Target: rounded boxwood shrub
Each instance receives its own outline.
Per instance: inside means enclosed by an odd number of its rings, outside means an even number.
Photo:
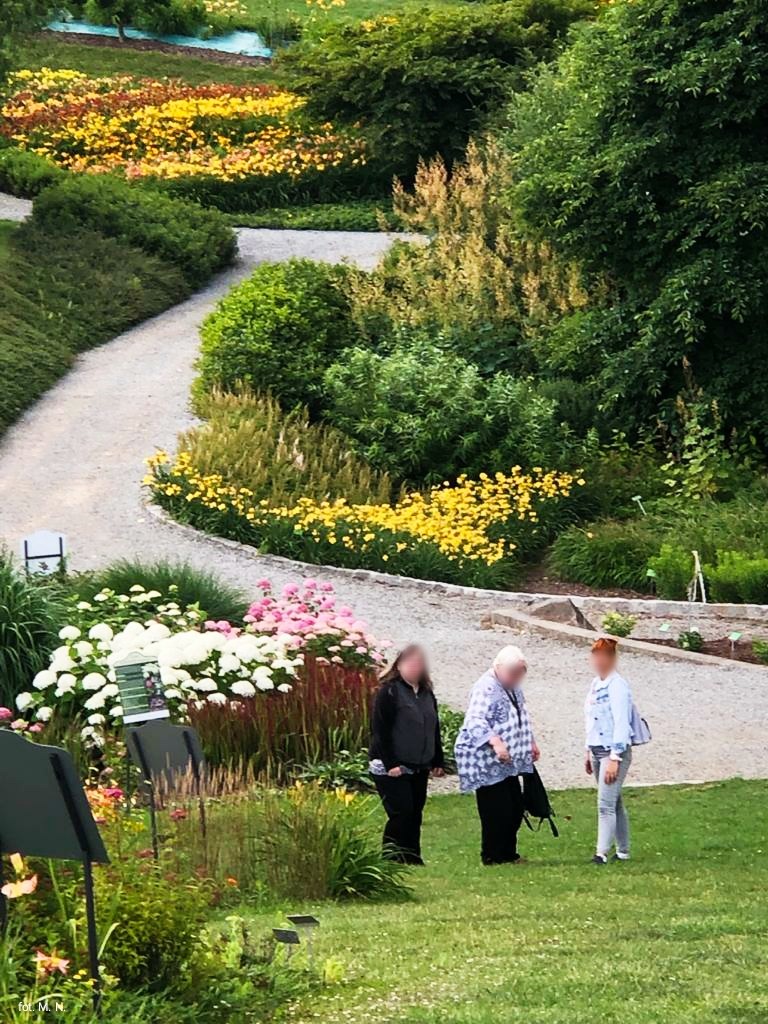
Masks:
[[[34,198],[44,189],[62,180],[67,172],[35,153],[8,146],[0,149],[0,191],[27,198]]]
[[[323,373],[339,351],[351,342],[352,329],[348,302],[340,287],[347,272],[345,268],[304,260],[292,260],[285,263],[260,265],[250,278],[232,290],[203,324],[197,393],[202,394],[216,388],[233,391],[242,382],[257,392],[270,392],[286,410],[305,404],[313,413],[319,410]]]
[[[199,286],[234,259],[236,248],[235,236],[222,214],[165,195],[159,192],[139,188],[111,176],[69,175],[60,182],[46,189],[34,201],[32,222],[46,230],[73,234],[78,230],[90,228],[108,237],[116,238],[178,267],[191,287]]]

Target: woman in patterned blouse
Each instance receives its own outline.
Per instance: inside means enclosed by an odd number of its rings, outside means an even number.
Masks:
[[[533,772],[533,764],[540,756],[532,731],[521,685],[527,670],[525,658],[518,647],[508,646],[498,652],[491,669],[474,684],[464,722],[454,747],[462,792],[475,792],[482,833],[481,857],[483,864],[517,863],[521,860],[517,847],[517,837],[524,815],[523,797],[519,775]]]

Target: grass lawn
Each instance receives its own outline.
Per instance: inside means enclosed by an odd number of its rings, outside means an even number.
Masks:
[[[282,17],[291,15],[305,19],[309,22],[308,28],[312,31],[322,31],[323,25],[329,21],[369,19],[404,8],[423,8],[433,6],[455,6],[466,1],[464,0],[396,0],[346,0],[343,6],[336,6],[325,12],[319,8],[316,0],[309,3],[305,0],[269,0],[265,5],[264,0],[244,0],[244,5],[254,19],[272,18],[276,20]]]
[[[62,68],[78,70],[92,76],[105,76],[126,73],[142,77],[162,78],[167,77],[180,79],[192,85],[216,82],[227,84],[250,84],[275,81],[277,76],[268,64],[243,67],[220,64],[205,59],[166,53],[61,42],[51,33],[27,44],[20,52],[16,59],[17,66],[32,69],[44,66],[56,69]]]
[[[721,784],[630,790],[627,795],[634,836],[633,862],[599,868],[589,864],[594,836],[594,793],[587,790],[553,794],[562,837],[524,832],[522,842],[528,865],[482,868],[478,856],[478,826],[472,797],[439,796],[428,803],[425,834],[426,869],[410,869],[416,899],[397,905],[343,904],[286,908],[286,912],[315,911],[322,922],[314,945],[319,959],[336,958],[345,964],[346,980],[295,1006],[285,1015],[286,1022],[333,1024],[509,1024],[764,1024],[768,1019],[768,783],[736,781]],[[260,924],[276,925],[274,915]]]

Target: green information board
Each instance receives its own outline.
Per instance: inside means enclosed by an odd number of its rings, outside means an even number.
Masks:
[[[120,691],[124,724],[132,724],[171,717],[164,696],[159,667],[155,661],[139,652],[128,655],[115,665],[116,681]]]

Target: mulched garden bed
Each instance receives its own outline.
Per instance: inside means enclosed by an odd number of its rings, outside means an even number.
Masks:
[[[568,596],[573,595],[582,597],[640,599],[653,600],[652,594],[622,588],[604,589],[593,588],[583,584],[571,582],[565,582],[550,576],[540,567],[530,569],[520,584],[510,588],[521,593],[533,593],[550,594],[554,596]]]
[[[159,52],[175,55],[181,55],[229,66],[246,66],[265,65],[271,62],[271,58],[258,56],[248,56],[211,49],[172,44],[153,40],[131,39],[122,40],[118,37],[90,35],[77,33],[44,31],[39,35],[47,41],[53,38],[69,43],[101,47]]]
[[[698,653],[730,659],[736,661],[757,664],[766,664],[756,657],[752,649],[751,641],[739,640],[733,644],[726,638],[716,640],[704,640]],[[678,644],[672,639],[653,639],[642,637],[643,642],[679,649]]]

